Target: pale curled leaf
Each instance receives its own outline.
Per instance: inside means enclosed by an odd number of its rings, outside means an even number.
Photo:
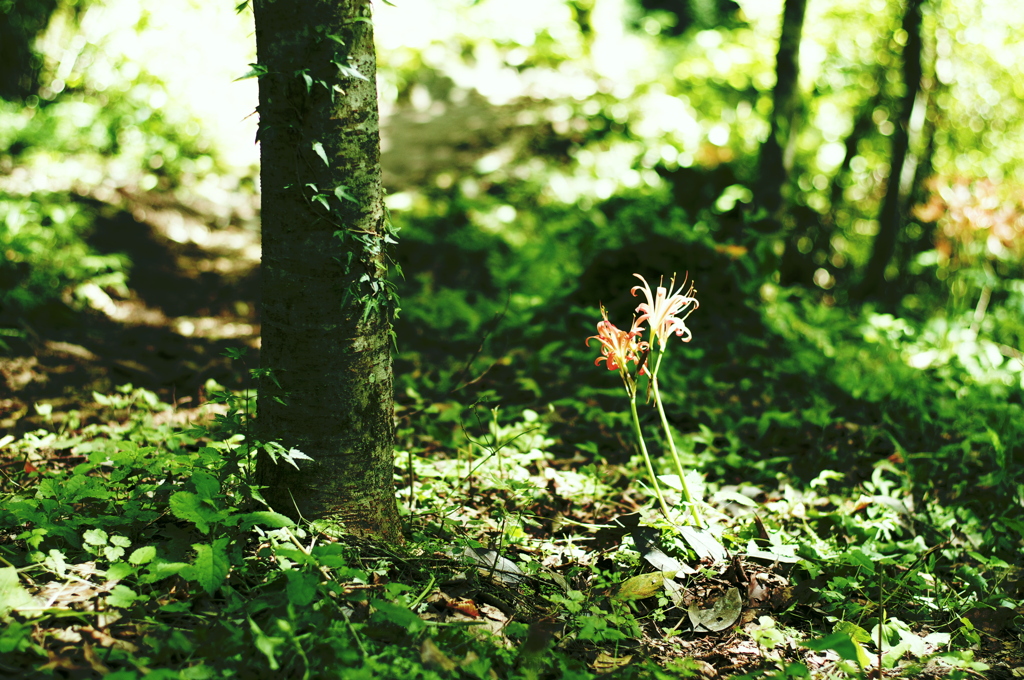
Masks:
[[[610,673],[620,669],[626,666],[632,661],[633,655],[628,655],[621,657],[614,657],[604,652],[600,652],[596,658],[592,665],[593,670],[600,674]]]
[[[717,562],[725,560],[728,554],[721,542],[712,534],[706,530],[697,528],[692,526],[684,526],[680,528],[680,533],[685,541],[697,554],[701,559],[708,559],[713,562]]]
[[[443,653],[430,637],[424,639],[420,651],[421,662],[426,666],[434,668],[438,668],[446,672],[450,673],[454,671],[458,668],[458,664]]]
[[[735,624],[739,618],[742,611],[742,599],[738,588],[733,587],[728,589],[724,595],[720,597],[707,609],[699,609],[695,602],[690,605],[688,613],[690,621],[696,631],[721,631]]]
[[[17,570],[13,567],[0,568],[0,615],[4,616],[12,610],[31,607],[36,603],[28,591],[20,584]]]
[[[628,579],[621,584],[611,599],[618,601],[626,601],[637,600],[651,597],[664,588],[667,580],[673,579],[676,574],[675,570],[665,572],[657,572],[635,576]]]

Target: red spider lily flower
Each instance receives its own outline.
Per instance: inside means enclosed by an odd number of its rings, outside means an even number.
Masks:
[[[626,365],[630,362],[637,362],[640,366],[640,374],[644,373],[644,368],[641,357],[646,358],[648,343],[637,339],[642,334],[643,330],[635,321],[630,331],[624,331],[618,328],[608,320],[606,310],[602,307],[603,320],[597,323],[598,334],[587,338],[586,342],[589,346],[590,340],[597,339],[601,344],[601,350],[602,356],[595,359],[595,366],[605,362],[608,370],[618,370],[625,375]]]
[[[631,291],[635,297],[638,290],[642,290],[647,300],[635,309],[642,314],[634,321],[634,327],[646,321],[651,327],[653,333],[659,342],[659,350],[663,350],[670,335],[674,333],[687,343],[693,338],[684,321],[699,305],[692,285],[683,293],[686,283],[685,279],[678,289],[673,291],[675,280],[674,275],[668,289],[659,285],[654,294],[646,280],[639,274],[633,274],[643,282],[643,286],[635,286]],[[685,311],[685,315],[678,316]]]

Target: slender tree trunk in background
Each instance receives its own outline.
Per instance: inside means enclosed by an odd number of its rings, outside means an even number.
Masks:
[[[841,164],[834,175],[831,186],[830,198],[829,221],[834,228],[838,211],[843,202],[844,183],[853,159],[857,154],[860,141],[866,137],[874,127],[873,113],[882,101],[882,92],[884,73],[880,73],[877,89],[859,110],[855,118],[852,131],[844,141],[844,156]]]
[[[773,105],[771,133],[760,149],[758,186],[760,204],[768,210],[770,219],[780,223],[786,202],[786,189],[792,164],[792,151],[795,141],[800,99],[798,87],[799,73],[799,52],[807,0],[786,0],[779,43],[776,68],[777,80],[773,93]]]
[[[884,287],[886,270],[894,254],[899,236],[905,220],[907,183],[903,180],[910,147],[910,130],[911,118],[921,85],[922,75],[922,38],[921,33],[923,0],[908,0],[901,27],[907,36],[903,52],[903,71],[905,91],[900,101],[900,106],[893,136],[889,176],[878,219],[879,230],[875,240],[873,250],[855,297],[862,301],[879,295]]]
[[[38,90],[38,69],[42,62],[42,58],[34,53],[33,45],[38,35],[45,31],[58,5],[57,0],[14,0],[14,3],[0,3],[5,6],[0,15],[0,99],[18,100]]]
[[[260,128],[263,249],[261,370],[273,377],[260,377],[257,430],[260,442],[278,441],[286,449],[296,448],[314,460],[298,460],[298,469],[261,451],[256,475],[272,508],[291,516],[339,522],[348,532],[401,541],[393,478],[394,411],[391,354],[391,310],[388,302],[384,248],[389,236],[382,199],[375,58],[369,0],[256,0],[254,6],[260,78]]]

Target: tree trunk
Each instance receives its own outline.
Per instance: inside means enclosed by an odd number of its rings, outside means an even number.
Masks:
[[[800,99],[798,87],[799,73],[799,52],[807,0],[785,0],[784,11],[776,64],[777,81],[773,91],[773,105],[771,134],[761,147],[759,162],[759,198],[762,206],[768,210],[770,219],[780,222],[786,201],[785,193],[792,164],[792,155],[795,142]]]
[[[279,442],[286,450],[297,449],[313,460],[297,460],[297,468],[263,450],[257,462],[257,476],[269,505],[290,516],[338,522],[347,532],[401,541],[393,477],[394,412],[391,354],[392,298],[386,282],[385,242],[393,242],[382,199],[375,58],[369,0],[257,0],[254,4],[258,58],[263,249],[262,275],[262,340],[257,429],[260,442]]]
[[[877,89],[860,108],[854,120],[852,131],[844,141],[844,157],[832,180],[830,196],[829,220],[831,227],[835,226],[839,209],[843,203],[844,183],[851,166],[853,158],[857,156],[859,144],[874,128],[873,115],[875,110],[882,101],[884,76],[884,72],[879,74]]]
[[[908,0],[901,26],[907,37],[903,52],[903,71],[905,90],[900,102],[899,115],[893,135],[890,168],[885,194],[878,217],[879,230],[875,240],[871,257],[867,265],[856,297],[862,301],[877,295],[883,287],[886,270],[893,256],[905,216],[907,184],[903,177],[908,158],[910,143],[910,128],[911,118],[922,81],[922,38],[921,33],[923,0]]]

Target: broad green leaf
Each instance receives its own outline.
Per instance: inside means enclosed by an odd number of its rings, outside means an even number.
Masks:
[[[668,571],[643,574],[632,577],[621,584],[611,599],[618,601],[638,600],[654,596],[658,591],[664,588],[666,579],[674,579],[676,571]]]
[[[409,609],[383,600],[373,599],[369,604],[376,610],[372,615],[372,619],[376,621],[385,621],[406,629],[410,633],[415,633],[426,627],[426,623],[416,614]]]
[[[4,616],[12,610],[32,606],[35,602],[29,593],[19,582],[17,571],[14,567],[0,568],[0,616]]]
[[[286,591],[290,602],[300,607],[308,606],[312,602],[316,595],[317,591],[317,579],[311,574],[293,570],[285,571],[288,583]]]
[[[155,546],[145,546],[134,550],[127,560],[132,564],[137,565],[147,564],[152,561],[156,556],[156,550]]]
[[[207,501],[212,499],[220,493],[220,485],[218,480],[212,475],[202,470],[195,470],[190,479],[195,488],[197,493],[202,500]]]
[[[802,644],[808,648],[815,651],[833,650],[846,660],[856,662],[863,670],[870,662],[866,652],[858,642],[846,632],[836,632],[819,639],[806,641]]]
[[[106,559],[111,562],[116,562],[124,555],[125,549],[120,547],[112,546],[105,546],[103,549],[103,554]]]
[[[295,525],[294,521],[286,516],[276,512],[270,511],[255,511],[238,517],[238,525],[240,529],[245,530],[257,525],[272,529],[276,529],[286,527],[291,527]]]
[[[845,633],[853,640],[862,643],[868,643],[872,641],[869,632],[860,626],[850,621],[840,621],[833,626],[833,631],[837,633]]]
[[[200,497],[190,492],[181,491],[174,494],[170,497],[169,504],[172,513],[181,520],[193,522],[202,533],[208,534],[210,530],[210,524],[222,521],[227,517],[227,513],[219,512],[204,504]]]
[[[230,565],[226,550],[229,540],[226,536],[215,540],[212,545],[208,544],[194,544],[193,548],[198,552],[194,563],[186,570],[182,570],[182,575],[197,582],[211,596],[224,582],[229,572]]]
[[[131,606],[139,599],[139,595],[129,587],[119,584],[114,587],[106,599],[107,605],[120,608],[126,608]]]
[[[56,549],[50,549],[43,565],[50,569],[59,576],[63,576],[65,574],[67,567],[67,563],[64,554],[60,551]]]
[[[102,546],[107,544],[109,536],[103,529],[94,529],[86,530],[83,534],[83,540],[90,545]]]
[[[267,657],[269,664],[271,670],[279,670],[279,665],[276,659],[276,648],[286,642],[286,638],[280,637],[271,637],[266,635],[258,625],[249,617],[250,631],[252,632],[257,649]]]
[[[114,562],[107,570],[106,575],[107,581],[118,581],[128,577],[135,573],[136,569],[132,566],[125,562]]]
[[[169,562],[162,559],[158,558],[149,564],[145,576],[139,580],[144,583],[153,583],[168,577],[176,575],[192,567],[185,562]]]

